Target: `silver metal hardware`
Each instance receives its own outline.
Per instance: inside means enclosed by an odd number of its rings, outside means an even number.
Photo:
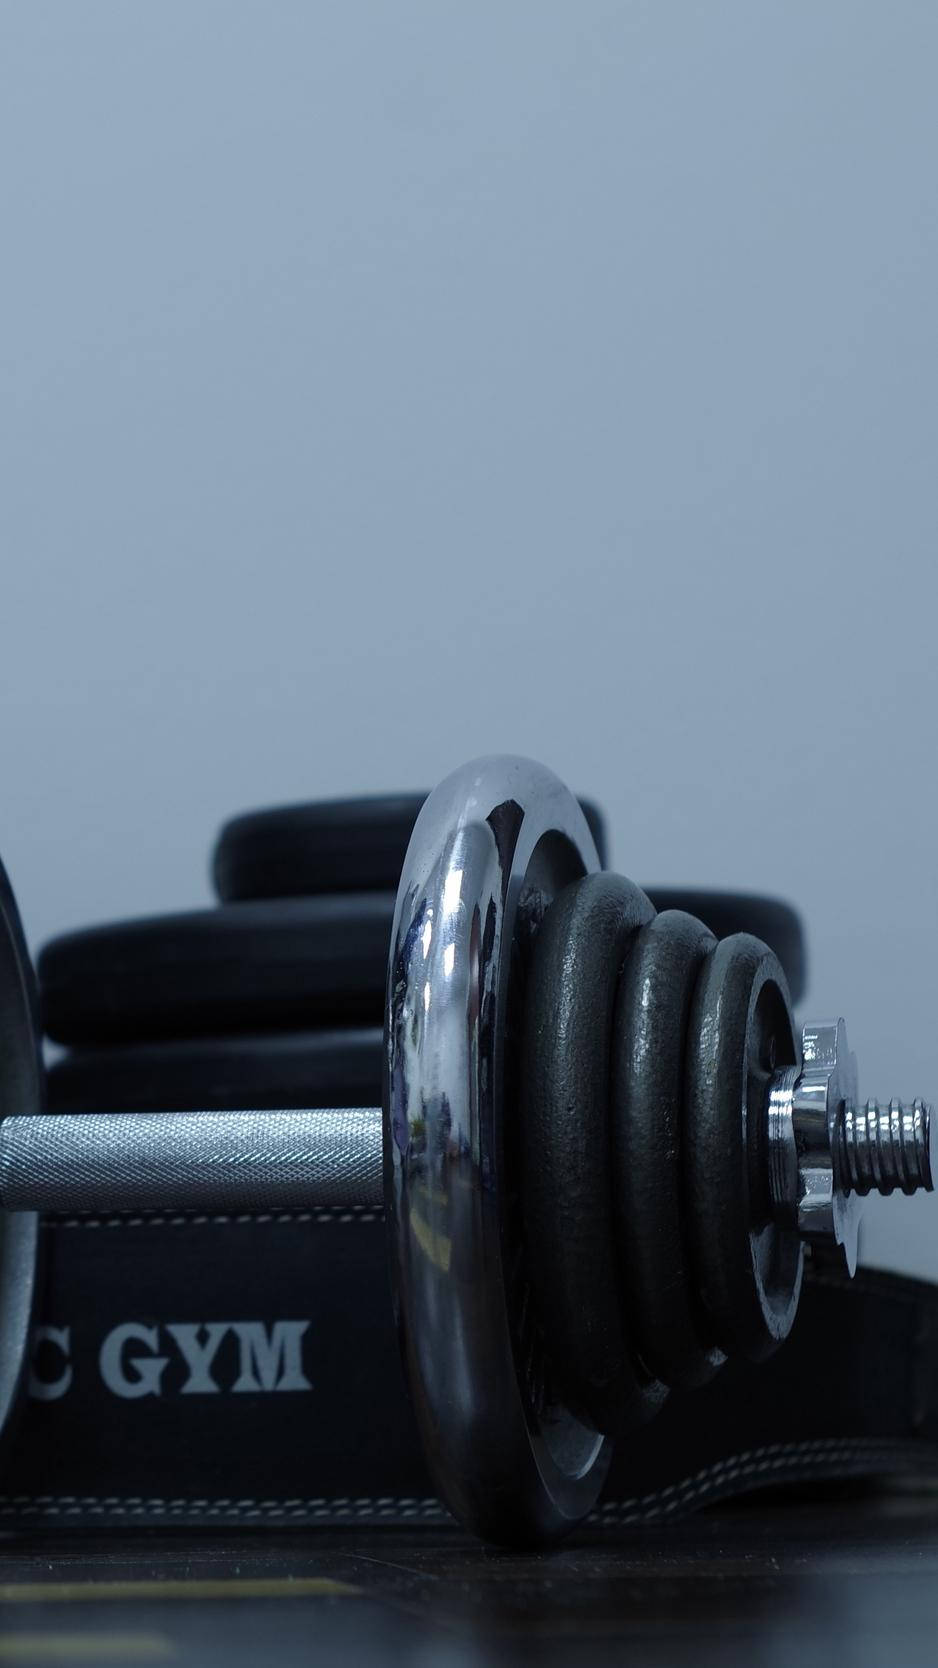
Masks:
[[[25,1210],[59,1214],[114,1213],[166,1210],[177,1212],[256,1212],[339,1206],[379,1206],[382,1202],[382,1111],[378,1107],[307,1110],[153,1112],[19,1115],[0,1122],[0,1204],[7,1211]]]
[[[595,1502],[611,1460],[612,1444],[556,1400],[530,1370],[523,1334],[525,1293],[517,1273],[521,1255],[506,1176],[506,1151],[519,1111],[506,1058],[506,1033],[527,946],[553,896],[570,881],[600,866],[580,805],[552,772],[525,759],[498,756],[473,762],[446,779],[426,801],[414,829],[401,878],[391,942],[386,1016],[388,1101],[385,1128],[385,1171],[393,1282],[411,1395],[432,1472],[452,1511],[479,1532],[503,1539],[552,1536],[581,1518]]]
[[[767,1104],[769,1186],[775,1213],[780,1222],[796,1227],[806,1241],[838,1248],[851,1276],[856,1268],[858,1228],[863,1198],[873,1190],[887,1195],[899,1188],[906,1194],[933,1189],[931,1157],[931,1107],[919,1099],[908,1105],[893,1099],[883,1109],[875,1099],[858,1105],[856,1058],[848,1049],[843,1019],[806,1025],[802,1031],[801,1066],[778,1073],[770,1086]]]
[[[152,1211],[253,1211],[362,1206],[380,1207],[383,1202],[382,1108],[357,1108],[13,1115],[0,1122],[0,1206],[4,1211],[64,1214]],[[802,1036],[802,1065],[780,1071],[770,1086],[767,1107],[769,1188],[776,1216],[810,1242],[840,1246],[848,1271],[855,1271],[858,1222],[866,1194],[932,1190],[931,1107],[923,1100],[857,1103],[855,1060],[847,1048],[844,1021],[805,1026]]]
[[[84,1213],[260,1211],[336,1207],[380,1207],[383,1202],[382,1108],[353,1108],[13,1115],[0,1122],[0,1207],[4,1212]],[[855,1058],[847,1048],[844,1021],[805,1026],[802,1036],[802,1065],[780,1071],[770,1085],[767,1106],[769,1187],[776,1217],[810,1242],[839,1246],[849,1273],[855,1270],[858,1223],[865,1195],[932,1190],[931,1107],[923,1100],[857,1103]]]

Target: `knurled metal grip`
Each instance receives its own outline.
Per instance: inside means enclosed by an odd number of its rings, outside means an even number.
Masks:
[[[62,1114],[9,1117],[0,1126],[0,1199],[7,1210],[32,1210],[59,1214],[149,1212],[252,1212],[300,1210],[323,1207],[380,1206],[383,1198],[381,1108],[346,1109]]]
[[[38,1212],[258,1212],[384,1204],[389,1225],[392,1280],[407,1377],[428,1460],[441,1494],[462,1522],[493,1540],[530,1541],[555,1537],[582,1519],[595,1505],[610,1462],[613,1437],[596,1428],[544,1341],[518,1190],[521,1103],[518,1036],[524,1026],[527,973],[542,920],[561,891],[599,868],[596,850],[580,805],[551,772],[522,758],[494,757],[466,765],[432,793],[418,816],[400,879],[386,982],[384,1109],[44,1114],[28,962],[13,900],[0,869],[0,1167],[0,1298],[13,1280],[17,1302],[3,1301],[2,1313],[14,1318],[0,1343],[0,1426],[6,1420],[27,1354]],[[931,1186],[930,1113],[924,1103],[857,1106],[854,1062],[841,1024],[804,1028],[800,1060],[779,1070],[754,1019],[741,1036],[743,1081],[708,1084],[709,1101],[743,1138],[736,1157],[759,1172],[750,1178],[751,1207],[802,1239],[839,1244],[852,1268],[860,1194]],[[757,940],[738,934],[708,960],[710,985],[723,962],[770,955]],[[692,1321],[699,1306],[706,1350],[706,1292],[688,1287]],[[792,1059],[790,1005],[775,981],[773,1001],[782,1003]],[[715,1076],[705,1049],[695,1070]],[[616,1115],[635,1117],[629,1097]]]

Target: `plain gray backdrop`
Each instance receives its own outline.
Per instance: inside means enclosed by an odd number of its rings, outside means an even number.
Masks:
[[[305,797],[429,785],[472,754],[505,749],[539,757],[608,808],[615,864],[639,880],[777,889],[799,903],[811,924],[811,1011],[845,1013],[866,1092],[938,1095],[935,1001],[935,731],[938,7],[922,3],[427,3],[20,2],[0,9],[1,331],[0,841],[33,945],[70,925],[206,902],[208,848],[219,820],[240,808]],[[870,1210],[866,1260],[938,1274],[938,1203],[924,1198]]]

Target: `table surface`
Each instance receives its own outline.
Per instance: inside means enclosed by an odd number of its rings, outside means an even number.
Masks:
[[[454,1668],[486,1663],[670,1664],[796,1664],[800,1667],[933,1664],[938,1654],[938,1495],[890,1494],[726,1507],[664,1528],[584,1534],[547,1554],[521,1555],[489,1552],[452,1528],[199,1536],[139,1531],[120,1537],[58,1534],[42,1538],[0,1537],[0,1663],[176,1663],[198,1668],[263,1664],[415,1664]]]

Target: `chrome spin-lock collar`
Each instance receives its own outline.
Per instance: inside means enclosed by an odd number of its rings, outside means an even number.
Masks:
[[[807,1242],[838,1249],[851,1276],[856,1269],[859,1220],[864,1197],[874,1190],[887,1196],[898,1189],[907,1194],[932,1189],[931,1140],[931,1107],[919,1098],[908,1104],[894,1098],[884,1105],[873,1099],[859,1105],[856,1057],[848,1049],[844,1020],[807,1024],[802,1031],[802,1062],[775,1075],[768,1096],[768,1159],[770,1192],[777,1220],[796,1228]]]

